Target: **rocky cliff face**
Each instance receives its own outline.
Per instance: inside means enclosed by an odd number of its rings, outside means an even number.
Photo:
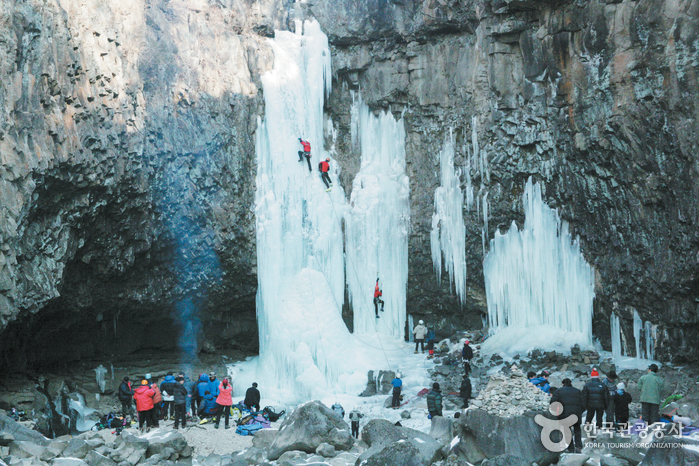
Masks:
[[[609,349],[609,313],[620,315],[626,343],[633,354],[633,313],[657,326],[657,353],[665,358],[695,356],[699,247],[697,232],[697,103],[699,1],[489,1],[425,0],[420,2],[329,0],[292,4],[278,0],[254,1],[8,1],[0,5],[0,157],[0,326],[3,330],[0,367],[33,366],[129,352],[176,349],[181,320],[190,320],[200,341],[255,351],[254,134],[257,116],[263,113],[259,76],[273,64],[265,36],[290,26],[294,16],[312,15],[318,19],[333,45],[334,90],[327,107],[337,128],[336,155],[343,167],[342,184],[348,188],[359,164],[349,140],[351,92],[359,91],[372,108],[388,108],[405,117],[412,212],[408,312],[426,316],[445,331],[458,326],[478,326],[485,311],[482,229],[488,236],[522,216],[519,198],[526,178],[532,175],[545,186],[546,202],[558,208],[582,241],[585,256],[598,272],[594,332]],[[473,124],[485,159],[470,172],[477,199],[465,213],[470,296],[462,306],[450,292],[447,279],[438,284],[432,266],[429,242],[434,189],[439,185],[438,153],[450,128],[458,141],[456,163],[463,166],[470,152]],[[488,204],[489,219],[483,219],[483,203]]]

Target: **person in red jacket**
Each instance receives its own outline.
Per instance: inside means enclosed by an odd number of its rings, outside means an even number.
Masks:
[[[301,138],[297,138],[303,147],[303,151],[298,151],[299,158],[299,162],[303,162],[303,157],[305,156],[308,164],[309,172],[312,172],[311,164],[310,160],[311,156],[311,147],[310,142],[306,141]]]
[[[214,427],[218,429],[220,421],[221,415],[225,413],[225,428],[229,429],[229,418],[231,413],[232,399],[232,386],[229,382],[228,377],[225,377],[219,386],[219,394],[216,400],[218,406],[218,410],[215,421]]]
[[[136,401],[137,413],[138,411],[139,427],[140,431],[143,432],[144,423],[147,423],[148,431],[152,425],[150,414],[154,406],[153,397],[155,395],[155,391],[148,386],[148,382],[146,380],[142,380],[141,385],[135,391],[133,397]]]
[[[153,407],[150,412],[151,420],[150,426],[159,427],[159,422],[161,415],[161,411],[162,395],[157,383],[157,379],[153,378],[150,387],[153,390],[154,394],[152,398],[153,402]]]
[[[378,305],[380,302],[381,306],[381,310],[383,313],[384,309],[384,301],[380,299],[382,295],[382,292],[379,287],[379,280],[377,277],[376,283],[373,302],[374,302],[376,318],[379,318],[378,311]]]
[[[328,173],[329,171],[329,166],[330,158],[326,158],[326,160],[319,163],[319,170],[321,173],[321,180],[325,183],[326,187],[326,191],[330,191],[332,184]]]

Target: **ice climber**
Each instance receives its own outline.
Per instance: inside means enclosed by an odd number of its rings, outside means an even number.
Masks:
[[[428,359],[432,359],[434,356],[434,348],[435,338],[436,340],[434,329],[430,328],[429,327],[426,338],[426,342],[428,350]]]
[[[433,418],[435,416],[442,416],[442,398],[439,383],[435,382],[433,385],[433,389],[426,395],[427,406],[430,418]]]
[[[396,408],[400,407],[400,397],[402,389],[402,381],[400,373],[396,373],[395,377],[391,383],[393,387],[391,408]]]
[[[325,183],[326,187],[326,191],[331,191],[332,183],[328,174],[329,170],[329,166],[330,158],[326,158],[326,160],[319,163],[319,170],[321,174],[321,180]]]
[[[299,158],[299,162],[303,162],[303,157],[305,156],[308,164],[309,172],[312,172],[311,163],[310,161],[311,157],[311,146],[310,142],[306,141],[299,137],[298,139],[302,146],[303,146],[303,150],[298,152]]]
[[[420,345],[422,353],[426,352],[425,351],[424,346],[425,341],[425,337],[427,333],[427,329],[425,325],[423,320],[419,320],[418,325],[414,327],[413,331],[415,342],[415,349],[414,353],[417,354],[418,352],[418,345]]]
[[[377,278],[375,288],[373,301],[375,308],[375,312],[376,318],[379,318],[378,312],[379,308],[379,302],[381,305],[381,310],[383,313],[384,309],[384,302],[381,298],[382,296],[382,292],[379,287],[379,278]]]

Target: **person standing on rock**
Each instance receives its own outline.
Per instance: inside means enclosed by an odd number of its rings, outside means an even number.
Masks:
[[[432,418],[435,416],[442,416],[442,397],[439,383],[435,382],[431,391],[429,391],[426,397],[427,404],[427,408],[429,413],[429,417]]]
[[[128,414],[133,417],[133,405],[132,401],[134,393],[131,387],[131,383],[129,377],[125,376],[122,382],[119,387],[118,392],[118,397],[122,405],[122,413],[125,418]]]
[[[229,383],[228,377],[225,377],[218,387],[218,394],[216,401],[218,408],[214,428],[219,429],[221,415],[225,415],[225,429],[230,429],[229,420],[231,412],[232,400],[232,387]]]
[[[166,420],[168,419],[174,419],[175,415],[174,408],[174,391],[176,383],[177,383],[172,372],[168,372],[164,380],[160,385],[160,389],[163,401],[162,414],[162,418]]]
[[[380,288],[379,287],[379,278],[377,278],[375,288],[374,296],[373,301],[375,308],[375,314],[376,318],[380,318],[378,313],[379,309],[379,304],[381,304],[381,310],[383,313],[384,309],[384,302],[381,298],[382,296],[382,292]]]
[[[657,375],[658,367],[656,364],[651,364],[648,369],[647,374],[640,377],[638,384],[638,388],[640,392],[640,401],[642,405],[642,419],[649,425],[659,422],[659,410],[661,399],[661,392],[663,388],[663,380]]]
[[[309,172],[312,172],[311,163],[310,161],[311,157],[311,146],[310,142],[306,141],[299,137],[298,140],[301,144],[303,146],[303,150],[298,152],[299,158],[299,162],[303,162],[303,157],[305,156],[308,164]]]
[[[468,408],[468,401],[472,395],[472,385],[470,379],[468,375],[464,375],[459,391],[460,391],[460,395],[463,400],[463,407],[464,409]]]
[[[246,394],[244,400],[244,405],[251,411],[254,407],[256,412],[260,412],[260,404],[261,394],[257,388],[258,384],[255,382],[253,382],[252,386],[246,390]]]
[[[593,368],[590,375],[591,379],[587,382],[583,388],[582,393],[584,407],[587,409],[586,424],[590,424],[593,418],[596,418],[596,425],[599,430],[603,427],[603,415],[609,402],[609,393],[607,388],[599,379],[599,374],[597,370]]]
[[[188,391],[185,387],[185,380],[183,375],[181,375],[176,378],[176,382],[172,389],[173,390],[174,404],[174,413],[175,419],[174,428],[178,430],[181,421],[182,428],[186,428],[186,403],[188,395]]]
[[[572,425],[573,433],[573,439],[568,447],[568,451],[572,453],[580,453],[582,448],[581,431],[581,424],[582,414],[584,410],[584,404],[582,394],[580,390],[572,386],[572,382],[568,377],[562,381],[562,387],[556,390],[551,399],[551,403],[559,402],[564,408],[557,418],[565,419],[572,415],[577,416],[577,421]]]
[[[402,381],[400,373],[396,373],[395,377],[391,383],[393,387],[391,407],[395,409],[400,408],[400,399],[402,388]]]
[[[351,432],[354,437],[358,439],[359,433],[359,429],[360,419],[364,416],[355,406],[350,413],[349,418],[351,422]]]
[[[332,186],[332,182],[328,174],[329,170],[329,166],[330,158],[326,158],[326,160],[319,163],[319,170],[321,174],[321,178],[326,186],[326,191],[330,191]]]
[[[143,433],[144,425],[145,423],[149,432],[152,422],[151,413],[154,407],[153,400],[154,390],[148,385],[148,381],[144,379],[141,381],[141,385],[135,391],[133,397],[136,401],[136,405],[138,414],[139,428],[140,432]]]
[[[418,345],[420,345],[423,355],[425,351],[424,349],[425,335],[426,337],[427,329],[423,320],[419,320],[418,325],[414,327],[413,332],[415,340],[415,349],[414,353],[417,354],[418,352]]]
[[[616,425],[615,419],[615,415],[614,394],[616,393],[617,387],[616,389],[617,381],[616,383],[617,375],[614,370],[610,370],[606,375],[606,377],[603,382],[609,393],[609,404],[607,405],[605,418],[607,425],[611,427]]]
[[[471,373],[471,361],[473,357],[473,351],[469,344],[469,340],[465,340],[463,348],[461,353],[464,366],[464,375],[467,376]]]
[[[629,404],[633,401],[631,395],[625,391],[625,384],[621,382],[617,384],[615,393],[613,396],[614,400],[615,418],[616,423],[614,427],[620,428],[624,430],[628,428],[629,414]]]

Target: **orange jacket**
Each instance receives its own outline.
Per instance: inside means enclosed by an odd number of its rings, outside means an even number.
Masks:
[[[157,385],[158,384],[153,384],[152,383],[151,388],[154,392],[153,399],[153,403],[157,405],[158,404],[162,401],[161,391],[160,390]]]

